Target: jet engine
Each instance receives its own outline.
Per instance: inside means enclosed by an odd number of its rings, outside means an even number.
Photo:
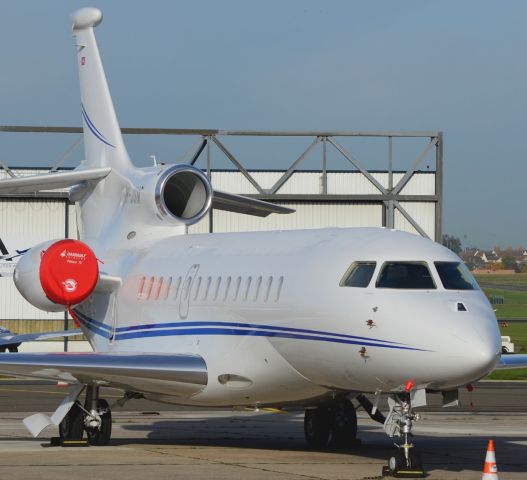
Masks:
[[[18,290],[25,299],[34,306],[42,310],[53,312],[62,311],[85,300],[95,289],[99,276],[98,261],[94,253],[89,246],[80,241],[72,239],[63,239],[44,242],[32,248],[21,257],[14,271],[14,281]]]
[[[155,210],[159,217],[164,220],[170,220],[177,224],[192,225],[202,219],[208,212],[211,207],[213,195],[212,187],[208,178],[201,170],[189,165],[174,165],[164,169],[155,182],[154,190]]]

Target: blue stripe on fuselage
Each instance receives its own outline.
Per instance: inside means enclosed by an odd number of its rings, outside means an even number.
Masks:
[[[407,346],[399,343],[372,338],[353,336],[320,331],[271,326],[239,323],[219,322],[181,322],[179,323],[171,323],[151,324],[129,327],[120,327],[116,329],[114,340],[125,340],[169,336],[207,335],[252,336],[318,341],[395,349],[425,351],[421,349]],[[75,311],[80,321],[92,332],[108,339],[112,337],[112,330],[110,326],[90,318],[76,310]]]

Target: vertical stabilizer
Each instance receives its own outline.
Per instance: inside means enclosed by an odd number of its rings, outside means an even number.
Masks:
[[[72,15],[73,25],[73,35],[76,39],[77,54],[80,82],[81,103],[83,122],[86,166],[109,166],[122,173],[128,170],[132,166],[125,147],[110,94],[107,82],[94,33],[94,29],[102,20],[102,12],[98,9],[89,7],[80,9]]]

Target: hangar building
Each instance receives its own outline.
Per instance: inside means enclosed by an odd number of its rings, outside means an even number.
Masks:
[[[210,176],[214,189],[266,200],[295,209],[295,213],[287,215],[272,215],[266,218],[255,217],[215,210],[200,222],[190,227],[188,234],[216,232],[337,227],[381,226],[408,231],[440,241],[442,233],[442,135],[438,132],[302,132],[244,132],[153,129],[123,129],[123,133],[197,136],[198,143],[187,162],[202,168]],[[67,191],[52,191],[31,195],[0,195],[0,248],[11,253],[49,239],[77,236],[75,205],[70,202]],[[311,143],[285,170],[256,170],[247,168],[225,145],[222,140],[226,135],[243,136],[305,136]],[[0,260],[0,324],[16,332],[62,330],[65,318],[63,313],[47,313],[34,308],[21,297],[10,278],[16,259],[10,261]],[[370,136],[387,142],[387,168],[383,170],[370,170],[342,146],[341,137]],[[402,137],[422,138],[425,145],[408,169],[394,170],[392,164],[392,141]],[[0,170],[0,177],[33,175],[48,172],[50,168],[6,168]],[[348,169],[329,170],[327,152],[330,147],[348,161]],[[319,169],[301,170],[302,163],[317,145],[322,153]],[[215,168],[214,160],[220,154],[234,166],[228,169]],[[51,132],[81,133],[79,128],[52,127]],[[423,168],[423,161],[433,156],[433,168]],[[49,127],[8,127],[23,128],[30,132]]]

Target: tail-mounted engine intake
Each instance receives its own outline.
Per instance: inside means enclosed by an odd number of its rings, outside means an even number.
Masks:
[[[201,170],[189,165],[177,165],[165,168],[155,183],[155,205],[157,212],[162,219],[172,220],[180,224],[191,225],[202,219],[207,213],[211,207],[213,195],[213,191],[209,179]]]
[[[99,278],[98,260],[90,247],[81,241],[70,239],[47,241],[34,247],[22,256],[17,265],[14,272],[14,282],[21,295],[30,303],[40,309],[53,312],[62,311],[71,306],[81,303],[93,292]]]

